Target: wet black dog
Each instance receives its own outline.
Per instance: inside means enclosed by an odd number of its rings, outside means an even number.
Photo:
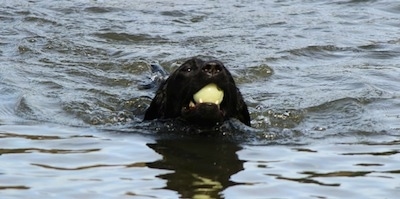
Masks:
[[[243,98],[230,73],[221,62],[216,60],[210,61],[204,61],[198,58],[192,58],[181,65],[176,71],[172,73],[166,81],[162,82],[156,93],[156,94],[145,114],[144,120],[160,119],[179,118],[190,123],[202,126],[212,126],[220,124],[231,118],[236,118],[246,125],[250,126],[250,118],[248,110]],[[202,92],[198,91],[205,90]]]

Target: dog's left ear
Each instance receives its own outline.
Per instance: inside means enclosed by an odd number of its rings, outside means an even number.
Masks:
[[[144,118],[144,120],[152,120],[158,118],[163,118],[164,116],[164,112],[166,104],[167,97],[166,90],[167,85],[167,81],[163,81],[165,82],[162,82],[159,88],[156,93],[156,94],[147,110],[146,111]]]
[[[248,126],[251,126],[250,121],[250,115],[248,111],[248,108],[238,88],[237,90],[237,114],[239,114],[235,117],[240,120],[240,121]]]

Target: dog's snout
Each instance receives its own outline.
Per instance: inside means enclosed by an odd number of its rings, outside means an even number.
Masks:
[[[222,68],[222,65],[221,64],[217,62],[214,62],[210,61],[212,62],[208,62],[203,66],[202,71],[208,75],[212,76],[216,75],[221,72]]]

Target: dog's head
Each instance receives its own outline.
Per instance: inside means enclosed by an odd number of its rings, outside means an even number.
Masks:
[[[180,117],[191,123],[210,126],[220,123],[230,118],[236,118],[250,127],[250,119],[247,107],[238,88],[237,88],[233,79],[229,72],[221,62],[216,60],[206,61],[196,58],[192,58],[181,65],[176,71],[172,73],[166,81],[161,84],[152,102],[145,115],[145,120],[160,118],[176,118]]]

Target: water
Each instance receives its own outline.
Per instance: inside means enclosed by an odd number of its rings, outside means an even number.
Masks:
[[[398,84],[400,71],[400,3],[392,0],[380,1],[365,0],[339,1],[195,1],[81,1],[15,1],[2,0],[0,12],[0,198],[294,198],[397,198],[400,193],[400,101]],[[224,62],[231,71],[248,104],[254,129],[240,128],[233,136],[217,137],[157,135],[152,124],[141,123],[142,115],[154,94],[153,89],[142,89],[141,85],[149,83],[151,76],[150,64],[159,64],[169,71],[191,56],[214,57]]]

